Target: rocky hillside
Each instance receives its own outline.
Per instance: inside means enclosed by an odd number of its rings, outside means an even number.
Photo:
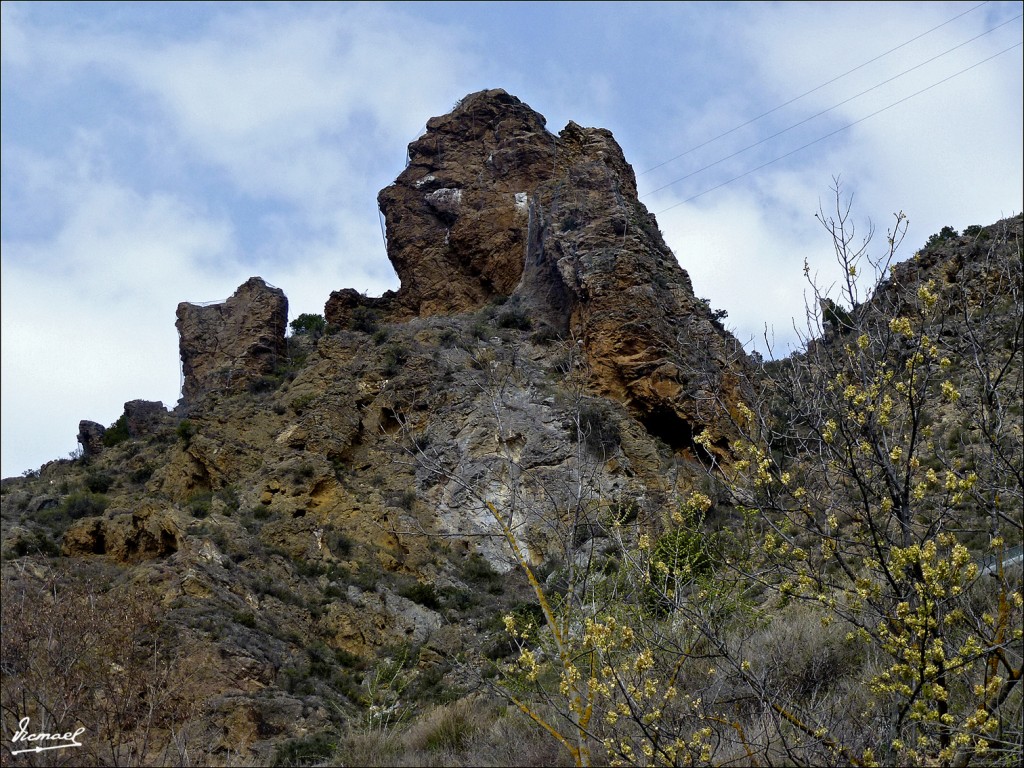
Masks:
[[[521,506],[515,535],[531,562],[553,577],[572,553],[551,532],[550,520],[604,503],[657,523],[667,499],[696,483],[710,454],[692,439],[710,429],[712,451],[724,454],[745,355],[693,289],[637,195],[634,174],[609,131],[569,125],[558,136],[546,130],[544,117],[502,90],[469,95],[448,115],[430,120],[425,134],[409,146],[409,166],[378,197],[387,222],[388,254],[402,282],[399,292],[376,299],[339,289],[326,301],[326,330],[286,335],[287,300],[282,291],[251,277],[223,305],[179,305],[177,316],[184,381],[182,400],[170,412],[157,403],[133,400],[110,428],[84,420],[79,427],[82,459],[51,462],[34,478],[4,480],[3,543],[10,590],[28,589],[49,570],[22,567],[45,555],[73,581],[81,563],[103,564],[107,580],[142,585],[177,650],[174,661],[200,679],[183,690],[214,735],[214,752],[265,756],[289,738],[320,730],[365,711],[366,679],[379,660],[400,654],[419,684],[443,698],[474,690],[503,650],[495,613],[526,601],[525,586],[485,504]]]
[[[571,594],[579,574],[613,574],[625,563],[624,542],[662,536],[679,522],[679,500],[700,493],[717,500],[686,525],[699,536],[734,525],[739,514],[716,489],[715,471],[730,464],[759,374],[693,287],[637,195],[634,173],[609,131],[570,124],[553,135],[541,115],[502,90],[471,93],[409,146],[408,166],[377,198],[386,219],[388,255],[401,281],[400,290],[375,299],[342,287],[327,297],[323,321],[288,326],[284,292],[252,276],[224,304],[177,307],[184,389],[176,406],[132,400],[114,425],[80,422],[81,458],[49,462],[36,475],[2,481],[4,732],[27,715],[63,730],[66,722],[87,727],[80,759],[99,764],[399,762],[396,753],[354,751],[353,732],[393,735],[398,724],[430,721],[433,706],[463,717],[460,733],[476,733],[465,712],[489,712],[479,743],[525,745],[519,754],[489,752],[493,764],[562,762],[561,746],[486,693],[517,651],[503,615],[543,617],[535,596]],[[459,735],[434,750],[425,730],[418,755],[449,762],[468,743]],[[936,263],[958,258],[971,270],[967,241],[929,252]],[[894,273],[890,291],[921,279],[908,266]],[[6,741],[2,762],[16,764]]]

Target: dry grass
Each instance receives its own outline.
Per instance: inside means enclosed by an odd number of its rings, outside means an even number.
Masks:
[[[388,730],[374,729],[359,729],[351,731],[342,742],[340,749],[327,764],[345,766],[450,766],[454,768],[474,766],[553,766],[567,764],[570,755],[560,746],[513,708],[506,707],[502,702],[477,694],[446,705],[432,707],[402,726]]]

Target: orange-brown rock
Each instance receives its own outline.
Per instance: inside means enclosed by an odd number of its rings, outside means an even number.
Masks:
[[[183,398],[186,404],[193,404],[210,391],[235,392],[243,390],[261,377],[273,372],[285,350],[285,335],[288,311],[287,299],[281,289],[269,286],[260,277],[252,277],[237,289],[231,297],[222,303],[203,306],[185,302],[178,305],[176,326],[179,333],[179,346],[184,375]]]
[[[740,396],[737,372],[746,359],[740,344],[720,325],[705,302],[696,299],[689,278],[663,240],[655,219],[638,199],[635,176],[610,131],[569,125],[556,136],[545,129],[545,118],[501,89],[469,94],[450,114],[429,120],[426,133],[409,145],[409,163],[397,180],[377,197],[387,225],[388,255],[402,283],[397,293],[370,300],[350,290],[334,292],[326,307],[328,321],[349,328],[359,312],[377,313],[392,320],[473,310],[498,297],[514,297],[509,307],[535,325],[541,323],[581,341],[592,371],[595,392],[621,400],[649,429],[676,449],[709,458],[693,439],[707,428],[714,453],[724,453],[730,431],[730,409]]]
[[[113,511],[102,517],[92,517],[81,520],[71,526],[65,534],[61,552],[68,557],[97,554],[106,555],[119,562],[130,563],[153,558],[167,557],[177,551],[183,534],[177,521],[171,513],[151,508],[142,508],[133,512],[124,510]]]

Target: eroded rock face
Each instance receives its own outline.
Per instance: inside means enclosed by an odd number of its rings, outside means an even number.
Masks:
[[[87,458],[98,456],[104,449],[103,438],[106,431],[105,427],[99,423],[87,420],[82,420],[79,424],[79,431],[77,437],[77,441],[82,447],[83,456]]]
[[[689,277],[665,243],[654,218],[638,200],[634,174],[609,131],[583,128],[571,123],[558,136],[565,169],[563,178],[543,185],[531,202],[530,231],[523,279],[517,291],[528,305],[553,311],[552,298],[568,310],[568,331],[582,341],[597,393],[623,402],[650,431],[674,448],[707,460],[709,451],[694,440],[706,428],[711,452],[723,456],[731,433],[730,411],[740,398],[738,373],[746,358],[739,343],[713,317],[707,304],[695,297]]]
[[[201,306],[185,302],[178,305],[176,326],[179,333],[179,346],[184,375],[183,398],[186,404],[193,404],[208,392],[217,391],[233,392],[245,389],[251,382],[273,372],[284,351],[288,309],[287,299],[281,289],[269,286],[260,277],[252,277],[237,289],[233,295],[223,303]]]
[[[511,306],[536,325],[541,323],[581,341],[592,372],[594,392],[620,400],[654,433],[674,448],[708,460],[708,450],[694,441],[707,428],[711,454],[723,455],[731,432],[730,412],[740,397],[738,371],[746,359],[741,346],[714,318],[709,307],[695,297],[689,278],[663,240],[655,219],[638,200],[635,176],[610,131],[570,124],[556,136],[545,129],[545,118],[502,89],[468,95],[450,114],[429,120],[426,133],[409,145],[409,164],[394,184],[381,191],[378,200],[387,222],[388,255],[402,283],[398,293],[369,300],[350,290],[335,292],[326,307],[328,321],[349,328],[358,312],[375,312],[392,320],[476,310],[498,296],[514,297]]]
[[[516,98],[499,89],[468,95],[452,113],[428,120],[426,133],[409,145],[409,165],[396,181],[380,193],[377,200],[386,218],[389,257],[402,283],[396,299],[402,309],[420,315],[456,312],[478,307],[497,295],[511,295],[521,278],[528,227],[528,196],[550,177],[558,140],[545,129],[545,119]]]
[[[177,551],[182,535],[179,524],[172,514],[160,510],[144,508],[134,512],[124,511],[115,511],[103,517],[93,517],[80,520],[69,528],[65,534],[61,552],[66,556],[95,555],[106,555],[119,562],[130,563],[148,559],[166,557]]]
[[[128,435],[132,437],[140,437],[153,433],[168,420],[168,412],[162,402],[137,399],[124,403],[124,413]]]

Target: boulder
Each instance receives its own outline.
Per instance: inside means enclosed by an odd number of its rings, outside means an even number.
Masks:
[[[102,517],[85,518],[73,524],[65,533],[62,545],[62,554],[66,556],[94,555],[105,555],[119,562],[130,563],[150,559],[167,557],[178,550],[183,534],[177,522],[169,512],[153,509],[140,509],[135,511],[115,510]]]

